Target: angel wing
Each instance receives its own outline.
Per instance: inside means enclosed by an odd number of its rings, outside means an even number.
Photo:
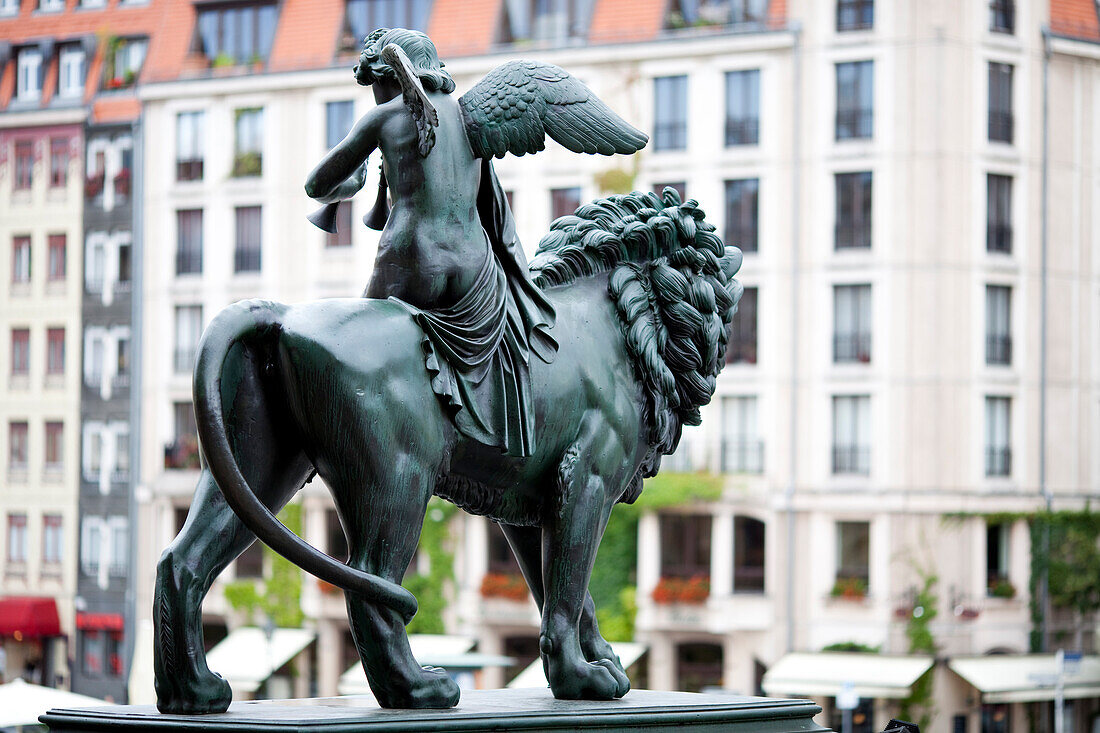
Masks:
[[[508,62],[496,68],[459,99],[467,137],[477,158],[503,157],[508,152],[518,155],[544,150],[546,134],[573,152],[608,155],[633,153],[645,146],[649,137],[622,119],[604,103],[583,83],[556,65],[523,60]]]
[[[427,157],[435,143],[435,128],[438,124],[438,114],[428,97],[404,50],[396,44],[390,43],[380,53],[381,59],[393,69],[402,91],[403,102],[412,115],[418,131],[418,152],[421,157]]]

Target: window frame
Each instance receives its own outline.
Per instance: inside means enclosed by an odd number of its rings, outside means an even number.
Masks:
[[[725,71],[726,108],[725,113],[725,148],[759,145],[760,129],[760,90],[761,68]],[[740,105],[734,105],[735,99]]]
[[[654,116],[652,142],[654,152],[667,152],[686,151],[689,146],[689,108],[689,77],[685,74],[654,77],[653,82]]]
[[[25,327],[11,328],[10,346],[11,344],[10,377],[29,378],[30,368],[30,327]]]
[[[18,102],[32,102],[40,100],[42,95],[44,70],[47,62],[40,46],[24,46],[17,51],[16,58],[16,81],[13,99]],[[30,83],[33,79],[33,89]]]
[[[84,95],[87,72],[87,59],[84,49],[78,44],[66,44],[61,47],[58,56],[58,96],[65,99],[79,99]],[[73,66],[77,67],[75,72]]]
[[[259,273],[262,269],[262,245],[263,241],[262,228],[262,206],[258,205],[234,207],[235,234],[234,245],[234,274],[253,273]]]
[[[13,143],[14,174],[12,187],[13,191],[29,191],[33,189],[34,182],[35,154],[35,141],[27,139],[17,140]]]
[[[203,227],[204,219],[203,209],[180,209],[176,210],[177,218],[176,276],[193,275],[201,275],[203,271]]]
[[[205,110],[189,110],[176,113],[176,182],[203,181],[205,130]]]
[[[757,253],[759,249],[759,219],[760,177],[747,177],[743,178],[725,180],[725,213],[724,240],[726,244],[739,247],[743,253]]]
[[[725,355],[725,364],[757,365],[759,350],[759,287],[754,285],[744,287],[737,311],[730,325]]]
[[[1013,64],[990,60],[988,64],[987,110],[988,122],[987,138],[990,143],[1014,144],[1015,130],[1014,107],[1014,88],[1015,68]]]
[[[49,327],[47,333],[46,375],[51,376],[63,375],[65,371],[66,352],[65,327]]]
[[[845,283],[833,285],[833,364],[871,363],[873,342],[873,292],[871,283]],[[851,318],[842,318],[845,314]]]
[[[839,142],[854,140],[871,140],[874,136],[874,61],[870,59],[839,62],[835,63],[836,90],[835,101],[836,107],[835,138]]]
[[[874,180],[872,171],[835,172],[835,212],[834,251],[872,249],[873,242]]]
[[[871,397],[867,394],[837,394],[832,396],[832,476],[869,476],[871,471],[872,431]],[[851,429],[845,430],[844,425],[849,425]]]

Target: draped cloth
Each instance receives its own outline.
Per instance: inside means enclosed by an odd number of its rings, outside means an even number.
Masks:
[[[476,441],[499,448],[508,455],[524,457],[535,453],[534,411],[530,383],[529,367],[531,352],[548,364],[554,359],[558,345],[549,333],[555,322],[554,309],[531,280],[508,203],[488,159],[483,163],[477,207],[487,239],[485,259],[471,289],[452,307],[424,310],[401,301],[424,332],[423,348],[433,390],[440,399],[459,431]]]

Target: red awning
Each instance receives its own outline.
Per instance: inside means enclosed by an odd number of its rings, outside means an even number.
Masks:
[[[45,597],[0,597],[0,637],[37,638],[61,635],[60,624],[55,599]]]
[[[112,613],[94,613],[78,612],[76,615],[76,625],[78,629],[87,630],[123,631],[124,626],[124,622],[122,614]]]

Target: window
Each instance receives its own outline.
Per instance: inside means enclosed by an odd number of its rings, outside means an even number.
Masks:
[[[96,200],[101,204],[105,185],[106,154],[104,150],[98,150],[87,160],[86,175],[84,185],[84,198]]]
[[[376,28],[404,28],[425,31],[431,6],[431,0],[347,0],[345,19],[345,36],[351,36],[343,41],[344,50],[358,50],[365,36]]]
[[[488,538],[488,560],[487,564],[488,572],[493,573],[511,575],[521,575],[521,569],[501,528],[496,522],[489,521],[487,530]]]
[[[119,242],[118,249],[118,285],[122,285],[124,289],[128,289],[132,278],[132,247],[129,241]]]
[[[348,247],[352,245],[352,230],[353,226],[352,213],[352,205],[350,201],[345,200],[338,203],[335,220],[336,232],[325,234],[325,247]]]
[[[725,181],[725,219],[725,244],[739,247],[744,252],[758,252],[758,202],[759,180],[758,178]]]
[[[872,138],[873,124],[873,61],[868,61],[836,63],[837,91],[836,140],[867,139]]]
[[[766,528],[764,522],[750,517],[736,516],[734,520],[734,568],[733,591],[737,593],[763,593],[765,589],[765,548]]]
[[[32,188],[33,184],[34,152],[34,146],[30,140],[15,141],[15,178],[13,184],[14,190],[28,190]]]
[[[147,40],[139,38],[121,39],[112,53],[105,57],[105,76],[104,85],[106,89],[115,89],[122,88],[132,85],[136,80],[144,60],[148,44]]]
[[[874,5],[873,0],[837,0],[837,31],[847,31],[873,28],[873,15]]]
[[[266,61],[271,47],[278,18],[277,4],[250,2],[227,7],[199,8],[195,46],[216,67],[238,64],[250,64]]]
[[[586,36],[592,4],[584,0],[513,0],[505,4],[504,23],[499,36],[501,43],[511,43],[523,40],[536,40],[563,43],[569,38]]]
[[[661,577],[681,578],[710,577],[711,536],[712,518],[708,515],[695,515],[663,514],[659,516],[661,545]]]
[[[41,94],[43,70],[43,55],[39,47],[26,47],[18,50],[17,63],[17,74],[16,99],[21,102],[37,101]]]
[[[872,240],[872,172],[836,173],[836,204],[835,249],[871,248]]]
[[[80,630],[80,634],[82,642],[81,667],[82,673],[87,676],[100,676],[103,672],[103,661],[105,654],[105,632],[96,630]]]
[[[29,283],[31,278],[31,241],[29,236],[14,236],[13,241],[12,272],[12,284]]]
[[[20,0],[0,0],[0,17],[13,16],[18,14],[20,7]]]
[[[759,141],[759,119],[760,71],[757,69],[727,72],[725,76],[726,84],[726,111],[725,142],[726,146],[746,145],[756,145]]]
[[[1007,477],[1011,475],[1010,416],[1011,401],[1009,397],[987,396],[985,400],[986,443],[985,472],[986,477]]]
[[[353,124],[354,106],[352,100],[326,102],[326,147],[330,149],[336,146],[349,132]]]
[[[108,523],[110,547],[111,551],[108,573],[110,577],[126,577],[129,564],[129,542],[128,523],[125,517],[112,517]]]
[[[127,336],[119,336],[116,341],[116,354],[117,360],[116,367],[115,382],[120,386],[128,385],[130,373],[130,338]]]
[[[236,207],[235,211],[236,229],[236,243],[234,255],[234,269],[235,273],[248,272],[258,272],[261,268],[261,207],[256,206]]]
[[[870,396],[833,396],[833,449],[832,472],[836,474],[846,474],[869,475],[870,461]]]
[[[110,676],[115,677],[122,677],[125,671],[123,661],[123,635],[121,631],[110,632],[107,638],[107,669]]]
[[[130,468],[130,437],[127,429],[116,434],[116,447],[114,480],[124,481],[128,480]]]
[[[720,689],[724,683],[723,662],[723,647],[718,644],[694,642],[676,645],[676,689],[688,692],[701,692],[707,689]]]
[[[83,95],[85,78],[85,51],[78,45],[67,45],[62,47],[59,55],[58,74],[58,95],[68,99],[78,99]]]
[[[66,273],[66,245],[67,243],[65,234],[52,234],[48,236],[48,266],[47,279],[50,281],[64,281]]]
[[[579,187],[551,189],[551,199],[552,219],[556,219],[563,216],[572,215],[580,205],[581,191]]]
[[[1013,66],[1009,64],[990,62],[989,67],[988,130],[988,139],[992,141],[1012,143],[1014,123],[1012,95]]]
[[[834,287],[834,340],[833,351],[835,363],[869,363],[871,359],[872,330],[871,325],[871,285],[845,285]]]
[[[202,308],[198,305],[189,305],[185,306],[177,306],[175,310],[176,334],[176,344],[174,358],[175,373],[191,373],[194,369],[198,346],[202,331]]]
[[[26,471],[28,462],[28,423],[24,421],[11,421],[9,425],[9,471]]]
[[[678,182],[667,182],[654,184],[652,188],[655,194],[662,195],[665,188],[673,188],[679,194],[681,202],[686,201],[686,183],[682,181]]]
[[[191,274],[202,274],[202,258],[203,240],[202,233],[203,213],[201,209],[177,211],[177,226],[178,232],[176,266],[176,275]]]
[[[869,582],[869,560],[870,530],[869,523],[864,521],[842,521],[837,523],[837,563],[836,576],[837,580],[854,580],[861,583],[865,593]]]
[[[65,4],[65,0],[39,0],[38,6],[38,10],[42,12],[48,12],[64,10]]]
[[[236,110],[235,139],[235,154],[232,171],[233,177],[258,176],[262,174],[263,124],[263,108],[250,108]]]
[[[768,0],[730,0],[730,22],[735,25],[752,24],[761,24],[766,20]],[[717,0],[703,0],[699,12],[700,18],[706,20],[712,19],[707,14],[708,9],[712,12],[717,8],[725,4]]]
[[[727,364],[757,364],[757,321],[758,287],[746,287],[739,302],[736,313],[730,327],[730,334],[727,344],[725,359]]]
[[[103,464],[102,460],[104,444],[104,438],[102,430],[102,424],[97,429],[89,433],[85,445],[87,470],[86,471],[86,478],[92,481],[97,480],[100,476]]]
[[[688,105],[687,96],[687,75],[660,77],[654,79],[654,93],[655,103],[653,145],[655,151],[670,150],[685,150],[687,146]]]
[[[342,562],[346,562],[349,556],[347,537],[340,523],[339,517],[335,509],[326,509],[326,516],[327,554]]]
[[[205,113],[200,111],[178,113],[177,119],[176,177],[178,181],[192,181],[201,180],[203,176],[203,163],[204,155],[203,150]]]
[[[63,466],[63,423],[58,421],[45,422],[45,470],[49,472],[56,472],[61,470]]]
[[[1012,356],[1011,315],[1011,287],[986,285],[986,365],[1011,365]]]
[[[30,333],[29,329],[25,328],[18,328],[11,331],[11,351],[12,355],[11,374],[14,377],[26,377],[29,373],[29,359],[30,349],[29,345]]]
[[[47,374],[52,375],[59,375],[64,373],[65,365],[65,328],[49,328],[47,331]]]
[[[88,237],[84,272],[85,276],[85,288],[88,293],[101,293],[104,288],[106,264],[106,248],[105,233],[95,233]]]
[[[1015,4],[1014,0],[990,0],[990,30],[996,32],[1001,32],[1010,34],[1014,33],[1015,17]]]
[[[173,408],[175,432],[175,440],[165,447],[165,469],[199,469],[199,458],[196,422],[192,402],[175,402]]]
[[[738,396],[722,398],[723,421],[722,472],[761,474],[763,467],[763,444],[759,437],[757,422],[757,398],[753,396]]]
[[[1007,175],[987,174],[987,236],[986,247],[988,252],[994,252],[1010,254],[1012,250],[1013,229],[1012,224],[1012,177]]]
[[[62,561],[63,544],[64,538],[62,516],[55,514],[45,514],[43,518],[43,550],[42,557],[44,565],[60,565]]]
[[[50,143],[50,187],[55,188],[62,188],[66,186],[69,163],[69,140],[65,138],[51,138]]]
[[[989,523],[986,526],[986,594],[1002,597],[1009,597],[1006,592],[1012,586],[1009,582],[1009,535],[1010,525],[1006,523]]]
[[[8,513],[8,563],[25,563],[27,559],[27,515],[22,513]]]
[[[81,535],[80,558],[81,569],[84,575],[94,577],[98,575],[101,562],[102,548],[104,537],[104,521],[97,517],[84,517],[82,521]]]
[[[235,574],[238,579],[249,578],[263,578],[264,556],[263,543],[255,541],[238,556],[235,566]]]

